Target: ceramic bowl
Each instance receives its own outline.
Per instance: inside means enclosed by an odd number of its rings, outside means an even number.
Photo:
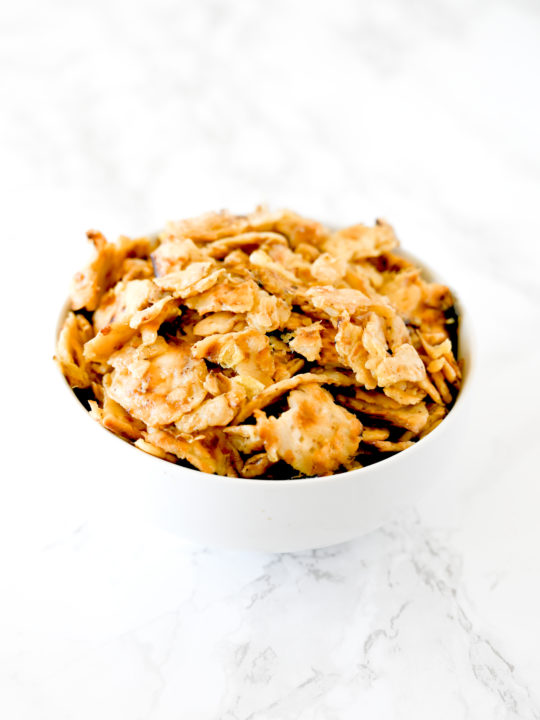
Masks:
[[[118,523],[148,521],[179,536],[205,545],[239,549],[277,552],[296,551],[333,545],[368,533],[396,515],[402,508],[413,505],[431,484],[449,481],[459,459],[458,447],[465,434],[474,359],[472,335],[466,311],[454,292],[459,319],[459,356],[464,362],[463,384],[456,401],[448,416],[430,434],[408,449],[370,466],[330,476],[289,480],[269,480],[234,478],[207,474],[150,456],[106,430],[93,420],[78,400],[59,371],[57,375],[59,402],[65,403],[61,413],[64,429],[84,439],[85,453],[84,462],[94,464],[95,475],[103,481],[96,484],[96,503],[107,508]],[[401,253],[423,268],[427,278],[444,282],[440,277],[408,253]],[[67,302],[59,319],[58,332],[68,308]]]

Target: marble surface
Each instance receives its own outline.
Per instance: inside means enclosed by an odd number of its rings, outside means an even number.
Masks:
[[[2,378],[2,475],[0,505],[0,716],[10,720],[168,720],[409,719],[488,720],[540,718],[540,476],[537,457],[540,296],[540,138],[540,15],[537,1],[300,2],[64,2],[21,2],[0,6],[0,122],[3,249]],[[72,272],[88,257],[83,231],[95,226],[112,236],[156,229],[165,220],[223,206],[243,212],[262,200],[339,223],[385,217],[394,224],[404,246],[443,270],[475,316],[478,368],[473,417],[454,482],[371,535],[331,549],[274,556],[198,547],[149,527],[134,527],[126,517],[105,525],[91,515],[93,452],[81,458],[70,443],[69,422],[58,410],[51,358],[55,319]]]

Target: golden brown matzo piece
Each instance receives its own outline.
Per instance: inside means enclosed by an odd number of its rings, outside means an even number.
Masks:
[[[129,344],[110,358],[110,363],[114,369],[110,377],[109,395],[134,416],[150,426],[159,426],[170,425],[195,408],[204,400],[206,393],[204,386],[207,370],[203,361],[192,357],[189,345],[179,342],[169,344],[162,338],[158,338],[154,344],[149,346]]]
[[[301,473],[308,475],[327,475],[351,459],[355,454],[359,444],[362,424],[355,416],[335,403],[331,394],[318,385],[308,384],[290,392],[288,399],[289,409],[281,414],[279,418],[267,418],[261,411],[257,411],[257,422],[265,449],[271,462],[282,459]]]
[[[57,343],[55,358],[69,383],[72,388],[87,388],[91,382],[89,370],[84,354],[84,346],[91,339],[93,334],[91,325],[84,316],[69,312],[61,330]]]

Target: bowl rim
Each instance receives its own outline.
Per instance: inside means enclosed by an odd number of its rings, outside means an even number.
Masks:
[[[222,482],[232,486],[246,488],[255,486],[259,487],[302,486],[309,487],[356,476],[361,480],[403,461],[404,453],[410,459],[429,443],[435,442],[450,422],[455,422],[471,391],[472,380],[476,373],[477,348],[469,310],[464,310],[462,297],[423,261],[419,260],[413,253],[398,246],[393,252],[413,262],[421,269],[423,275],[429,279],[446,284],[451,290],[458,317],[458,358],[464,358],[466,362],[463,373],[462,384],[453,405],[448,414],[430,433],[410,447],[384,459],[367,466],[328,475],[280,479],[262,478],[247,478],[207,473],[196,469],[174,463],[142,451],[132,443],[101,426],[104,435],[120,441],[118,445],[128,446],[130,452],[145,456],[152,461],[159,462],[161,468],[172,474],[188,475],[201,482],[211,483]],[[75,394],[57,363],[55,363],[57,376],[74,402],[87,417],[88,422],[97,424]],[[55,345],[65,318],[70,309],[70,300],[68,296],[62,307],[56,325],[54,340]]]

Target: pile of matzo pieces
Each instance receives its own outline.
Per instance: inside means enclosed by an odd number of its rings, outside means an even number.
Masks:
[[[122,238],[111,244],[98,232],[87,233],[96,250],[95,260],[72,280],[71,308],[58,338],[56,358],[66,378],[100,424],[152,455],[211,473],[249,478],[283,478],[329,474],[362,467],[409,447],[427,434],[445,417],[460,387],[461,369],[455,358],[456,318],[449,288],[423,280],[421,270],[393,252],[398,243],[391,227],[379,219],[373,228],[359,224],[336,232],[290,211],[273,212],[261,206],[248,216],[236,216],[224,211],[168,224],[159,237]]]

